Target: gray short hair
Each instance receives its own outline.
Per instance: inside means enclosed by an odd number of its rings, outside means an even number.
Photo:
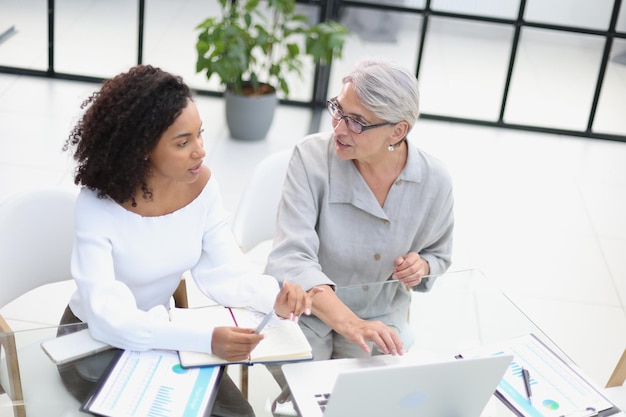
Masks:
[[[392,123],[406,121],[409,125],[409,132],[419,116],[419,92],[416,76],[407,69],[391,61],[376,59],[366,59],[359,62],[350,73],[343,77],[342,83],[351,82],[357,96],[363,105],[378,117]]]

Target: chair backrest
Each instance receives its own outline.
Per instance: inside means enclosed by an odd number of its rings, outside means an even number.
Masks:
[[[74,233],[74,206],[76,195],[69,191],[57,189],[44,189],[21,193],[10,198],[0,204],[0,308],[29,291],[42,285],[71,279],[70,264]]]
[[[282,189],[289,161],[292,153],[292,149],[274,152],[262,160],[254,169],[251,178],[244,191],[233,218],[232,229],[235,236],[243,251],[247,252],[263,241],[272,239],[275,230],[277,209],[282,193]]]

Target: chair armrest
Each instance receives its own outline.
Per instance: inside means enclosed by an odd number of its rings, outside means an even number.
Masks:
[[[606,385],[606,388],[614,387],[623,385],[626,378],[626,351],[625,349],[615,368]]]
[[[0,353],[3,347],[5,351],[5,357],[9,382],[10,397],[14,405],[15,417],[25,417],[25,411],[23,394],[19,366],[16,343],[12,330],[4,318],[0,315]],[[4,390],[7,388],[0,387]]]

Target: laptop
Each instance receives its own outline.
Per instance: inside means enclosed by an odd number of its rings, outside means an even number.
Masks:
[[[281,366],[291,391],[295,408],[301,417],[344,417],[349,416],[370,417],[390,416],[397,417],[479,417],[513,359],[513,355],[502,355],[484,358],[449,360],[426,363],[417,361],[413,357],[383,355],[366,358],[344,359],[291,363]]]

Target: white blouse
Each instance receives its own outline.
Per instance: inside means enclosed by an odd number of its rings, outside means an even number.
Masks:
[[[99,340],[123,349],[142,350],[154,348],[211,352],[212,324],[199,328],[183,323],[170,323],[168,311],[170,299],[184,272],[189,271],[200,290],[211,299],[222,305],[248,307],[263,312],[270,312],[280,287],[272,276],[258,274],[257,269],[242,253],[230,229],[228,214],[223,208],[217,181],[212,177],[198,197],[188,205],[170,214],[154,217],[145,217],[129,211],[110,199],[98,199],[97,192],[84,188],[79,194],[76,204],[76,232],[71,269],[78,288],[70,300],[70,307],[76,316],[89,324],[92,335]]]

